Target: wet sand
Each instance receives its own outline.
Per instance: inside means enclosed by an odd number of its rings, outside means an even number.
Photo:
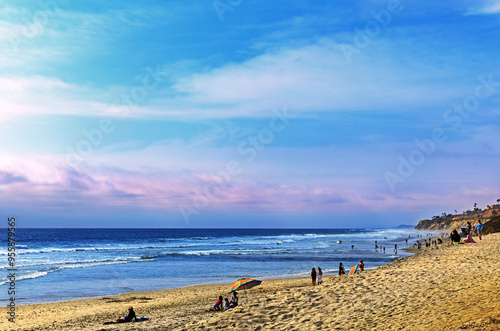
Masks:
[[[210,308],[219,295],[230,298],[228,291],[230,284],[196,286],[179,289],[135,293],[66,302],[18,306],[16,312],[17,318],[15,324],[8,322],[7,307],[0,308],[3,317],[0,323],[1,330],[214,330],[218,329],[239,330],[500,330],[500,233],[485,236],[476,244],[452,245],[443,244],[436,249],[426,249],[414,255],[374,269],[350,276],[323,275],[323,285],[312,287],[309,278],[299,278],[264,280],[262,285],[247,291],[248,303],[243,292],[239,292],[240,304],[237,308],[224,312],[213,312]],[[148,322],[102,325],[104,321],[112,321],[126,314],[129,305],[133,305],[138,317],[149,317]]]

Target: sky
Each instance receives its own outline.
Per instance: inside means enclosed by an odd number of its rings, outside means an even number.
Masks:
[[[453,3],[424,1],[327,1],[319,0],[273,1],[224,0],[185,1],[105,1],[49,0],[17,2],[0,0],[0,215],[5,218],[15,216],[20,227],[192,227],[196,228],[237,227],[316,228],[388,227],[416,223],[421,219],[473,208],[474,202],[482,209],[500,199],[500,1],[457,0]]]

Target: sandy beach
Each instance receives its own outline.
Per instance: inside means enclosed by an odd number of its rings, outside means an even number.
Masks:
[[[195,286],[179,289],[131,293],[114,296],[55,303],[20,306],[16,307],[16,323],[7,322],[8,310],[4,306],[0,310],[3,317],[0,323],[1,330],[213,330],[217,329],[238,330],[500,330],[500,232],[483,237],[477,244],[452,245],[424,250],[414,255],[362,273],[350,276],[325,274],[323,285],[312,287],[309,278],[299,278],[264,280],[262,285],[247,291],[248,303],[243,292],[239,294],[241,304],[237,308],[224,312],[215,312],[209,310],[218,296],[231,297],[227,294],[230,284]],[[102,325],[126,314],[128,306],[133,306],[138,316],[149,317],[148,322]]]

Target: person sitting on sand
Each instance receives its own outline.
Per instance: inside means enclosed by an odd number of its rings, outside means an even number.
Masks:
[[[230,305],[230,303],[228,299],[228,298],[223,299],[225,300],[224,306],[224,310],[228,310],[232,308]]]
[[[360,271],[364,271],[364,265],[363,260],[360,260],[360,263],[358,265]]]
[[[122,318],[118,318],[116,321],[116,323],[121,323],[130,322],[135,319],[136,319],[136,315],[133,309],[133,307],[128,307],[128,315]]]
[[[238,305],[238,301],[237,292],[235,292],[237,291],[233,292],[233,296],[231,298],[231,303],[230,301],[231,308],[233,308],[237,306]]]
[[[317,276],[315,268],[313,266],[311,273],[312,282],[312,286],[315,286],[316,284],[316,276]]]
[[[219,296],[219,298],[213,306],[214,310],[222,310],[223,306],[223,300],[222,296]]]
[[[463,240],[463,242],[468,243],[475,243],[475,242],[471,236],[470,235],[466,235],[468,236]]]
[[[339,266],[339,275],[343,275],[345,274],[345,270],[343,265],[340,261]]]
[[[451,232],[450,237],[452,243],[456,242],[460,242],[461,239],[459,234],[458,233],[456,229],[455,229]]]

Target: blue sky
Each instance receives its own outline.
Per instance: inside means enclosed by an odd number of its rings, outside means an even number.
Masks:
[[[0,2],[0,211],[5,216],[16,215],[25,227],[384,227],[407,224],[445,212],[470,209],[475,201],[482,208],[500,198],[500,118],[500,1],[457,1],[452,5],[426,1],[243,1],[231,0],[201,1],[49,1]]]

